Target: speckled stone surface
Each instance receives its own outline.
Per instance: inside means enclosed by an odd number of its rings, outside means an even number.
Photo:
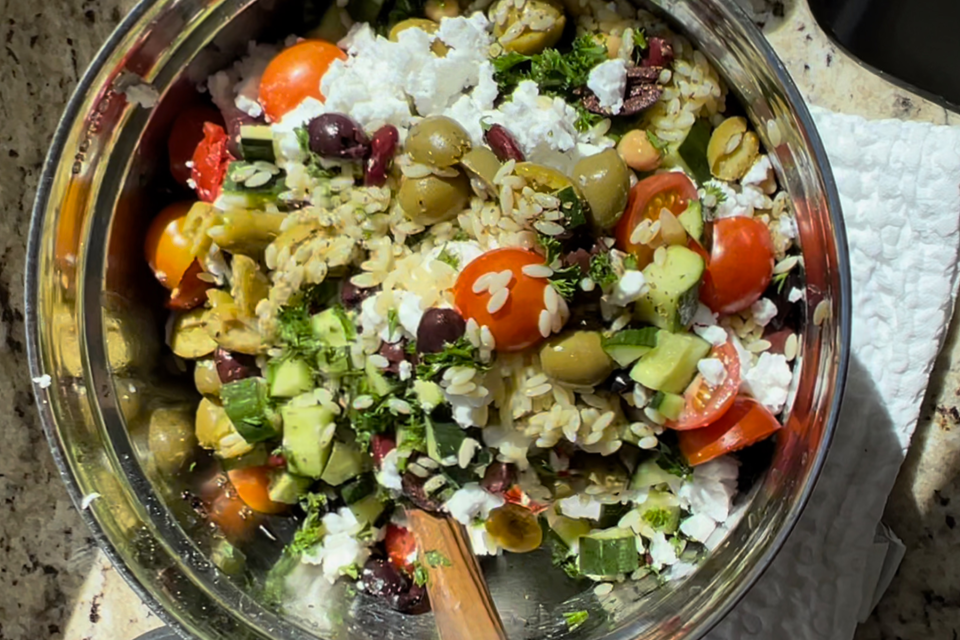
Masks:
[[[60,483],[34,413],[23,345],[22,278],[29,211],[49,139],[72,88],[102,41],[132,5],[132,0],[0,0],[0,251],[0,407],[0,416],[0,640],[130,640],[159,624],[93,545]],[[955,640],[960,626],[960,563],[956,553],[960,540],[960,326],[956,319],[932,380],[913,445],[887,507],[886,520],[907,544],[907,554],[896,580],[871,619],[858,631],[857,640]],[[810,103],[871,118],[897,118],[960,125],[960,118],[864,70],[831,44],[817,27],[803,0],[738,0],[751,10]]]

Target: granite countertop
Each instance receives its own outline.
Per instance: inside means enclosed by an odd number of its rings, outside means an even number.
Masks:
[[[0,640],[130,640],[159,624],[97,550],[61,484],[35,414],[23,343],[23,265],[30,210],[46,149],[66,100],[93,54],[133,4],[133,0],[0,0],[3,49],[0,56],[0,270],[0,406],[11,407],[0,416],[0,439],[5,445],[0,467]],[[960,565],[954,553],[960,543],[960,475],[960,322],[955,318],[930,384],[915,439],[887,507],[885,520],[908,546],[906,556],[895,581],[870,620],[859,629],[856,640],[899,638],[956,639],[960,623]],[[738,0],[753,12],[809,102],[832,110],[875,118],[894,118],[960,125],[960,115],[950,113],[862,69],[825,38],[802,0]]]

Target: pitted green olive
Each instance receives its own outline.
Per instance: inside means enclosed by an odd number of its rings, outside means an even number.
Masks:
[[[232,425],[225,411],[219,402],[204,398],[197,407],[195,419],[195,435],[201,447],[208,449],[216,449],[221,439],[232,432]]]
[[[554,0],[526,0],[519,4],[513,0],[500,0],[491,10],[490,14],[494,23],[494,35],[505,50],[528,55],[533,55],[555,45],[562,35],[566,24],[566,18],[562,4]]]
[[[522,162],[517,164],[514,170],[515,174],[523,178],[529,183],[530,187],[536,191],[544,193],[555,193],[573,185],[573,183],[566,175],[555,169],[547,166],[529,162]]]
[[[408,135],[405,145],[405,150],[415,162],[441,168],[449,167],[457,163],[471,148],[471,143],[469,135],[460,124],[450,118],[442,116],[432,116],[422,120],[412,127]]]
[[[211,358],[196,361],[194,372],[194,382],[197,389],[200,393],[206,396],[218,396],[220,392],[221,382],[216,366],[215,361]]]
[[[418,28],[429,34],[433,34],[437,32],[439,28],[439,24],[432,20],[421,18],[410,18],[399,22],[390,30],[388,37],[389,41],[398,42],[399,38],[399,33],[407,29],[414,28]],[[443,42],[438,39],[431,44],[431,51],[439,57],[445,57],[450,50]]]
[[[598,154],[581,159],[574,167],[573,179],[590,206],[589,217],[593,226],[599,229],[607,229],[613,227],[618,221],[626,208],[630,187],[630,170],[615,149],[609,148]]]
[[[178,473],[193,455],[197,443],[189,410],[182,408],[157,408],[150,415],[148,431],[148,444],[154,463],[161,474],[169,476]]]
[[[759,140],[756,134],[748,129],[747,120],[742,117],[733,117],[725,119],[713,132],[707,146],[707,158],[712,175],[722,180],[729,181],[735,181],[743,177],[756,160],[759,154]]]
[[[494,183],[494,178],[501,167],[501,163],[494,153],[489,149],[485,147],[479,147],[473,149],[465,154],[460,161],[461,166],[467,171],[469,175],[478,179],[489,192],[493,194],[497,193],[496,185]]]
[[[452,219],[467,207],[470,195],[469,181],[464,174],[458,172],[457,177],[442,177],[431,175],[421,178],[404,178],[401,183],[398,198],[401,207],[409,218],[418,224],[431,225]]]
[[[614,363],[604,350],[600,333],[592,331],[576,331],[563,334],[549,341],[540,349],[540,359],[544,373],[562,382],[575,385],[592,386],[602,382],[614,371]]]

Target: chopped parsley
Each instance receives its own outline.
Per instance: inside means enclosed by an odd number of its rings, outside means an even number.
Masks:
[[[341,574],[349,577],[354,580],[358,579],[360,575],[360,567],[356,564],[352,564],[347,567],[341,569]]]
[[[326,281],[301,292],[286,306],[281,309],[278,315],[279,337],[281,344],[285,347],[286,355],[295,356],[303,356],[310,361],[323,346],[323,343],[315,337],[312,325],[312,310],[325,305],[336,292],[336,282]],[[352,330],[352,323],[348,322]]]
[[[574,123],[575,128],[581,132],[587,131],[604,119],[602,115],[594,113],[588,110],[583,104],[579,102],[573,105],[576,110],[578,115],[577,119]]]
[[[543,234],[538,234],[538,242],[543,250],[545,257],[545,264],[551,265],[560,257],[562,250],[561,242],[554,237]]]
[[[656,530],[661,530],[667,526],[672,520],[670,512],[668,510],[661,508],[656,509],[649,509],[643,516],[643,520]]]
[[[703,187],[706,196],[714,196],[717,205],[724,203],[727,199],[726,193],[716,183],[708,182]]]
[[[418,586],[425,586],[428,582],[428,573],[422,564],[418,561],[413,563],[413,577],[414,583]]]
[[[285,552],[297,558],[320,542],[321,542],[326,532],[321,520],[326,511],[327,501],[327,496],[320,493],[308,493],[301,499],[300,504],[302,508],[307,514],[299,530],[295,533],[294,540],[286,547]]]
[[[457,242],[468,241],[472,240],[469,234],[463,229],[459,228],[450,240]]]
[[[623,265],[625,270],[637,270],[639,265],[636,256],[630,254],[623,258]]]
[[[444,567],[449,567],[453,566],[452,562],[443,554],[436,550],[432,550],[425,552],[424,557],[427,563],[431,568]]]
[[[688,478],[693,472],[692,468],[687,462],[680,451],[660,439],[659,448],[659,455],[656,461],[661,468],[671,474],[683,478]]]
[[[582,610],[580,611],[563,613],[563,616],[567,624],[569,630],[573,631],[583,625],[589,617],[589,612]]]
[[[446,344],[443,351],[435,353],[422,354],[416,372],[417,377],[422,380],[433,380],[440,376],[445,369],[455,366],[471,367],[483,371],[488,370],[490,366],[480,363],[478,355],[478,351],[465,337],[461,337],[454,343]]]
[[[564,217],[562,225],[568,230],[572,230],[587,223],[584,211],[583,202],[572,185],[557,192],[556,195],[560,202],[560,210]]]
[[[645,50],[649,48],[649,44],[646,37],[644,29],[637,29],[633,31],[633,38],[635,47]]]
[[[437,257],[437,260],[450,266],[455,270],[459,269],[459,258],[454,254],[448,251],[446,246],[444,246]]]
[[[305,164],[309,176],[316,180],[329,179],[335,175],[332,171],[324,167],[321,161],[321,157],[310,149],[310,136],[306,126],[295,128],[295,133],[301,150],[306,156]]]
[[[589,276],[592,281],[599,287],[604,288],[614,285],[619,280],[613,269],[609,253],[605,252],[593,256],[590,261]]]
[[[555,269],[553,274],[549,279],[551,284],[556,290],[558,294],[566,300],[572,300],[576,293],[582,274],[579,265],[575,264],[563,268]]]
[[[665,141],[660,138],[649,129],[646,132],[647,137],[651,144],[656,150],[662,154],[669,146],[669,143]]]

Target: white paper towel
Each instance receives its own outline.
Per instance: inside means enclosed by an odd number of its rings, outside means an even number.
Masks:
[[[865,119],[812,109],[839,188],[850,249],[853,286],[852,357],[838,430],[818,485],[798,525],[765,575],[726,619],[708,636],[708,640],[741,640],[745,638],[850,640],[854,634],[864,597],[863,581],[877,526],[914,431],[931,369],[953,310],[956,295],[960,213],[960,128],[894,121],[869,122]]]

